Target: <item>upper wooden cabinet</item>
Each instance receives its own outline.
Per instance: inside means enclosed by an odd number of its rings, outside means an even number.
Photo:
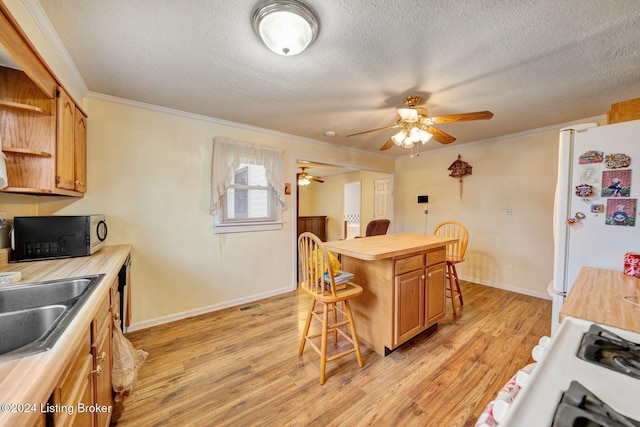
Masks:
[[[0,141],[6,160],[9,187],[0,191],[13,193],[74,196],[81,197],[86,190],[86,140],[87,116],[68,94],[18,26],[2,2],[0,3]]]
[[[85,193],[86,189],[86,125],[87,119],[85,114],[78,108],[70,97],[63,89],[59,87],[57,103],[57,135],[56,158],[56,173],[55,182],[58,189],[70,190]]]

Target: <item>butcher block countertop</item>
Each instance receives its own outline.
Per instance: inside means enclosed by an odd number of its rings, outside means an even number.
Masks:
[[[640,304],[640,288],[640,279],[627,276],[618,271],[588,267],[583,267],[580,272],[562,308],[560,315],[561,322],[567,316],[578,318],[635,332],[640,332]],[[637,304],[634,304],[624,297],[635,297],[629,299]]]
[[[447,244],[456,242],[459,239],[446,237],[429,235],[409,233],[399,233],[397,234],[392,234],[345,240],[331,241],[324,244],[327,249],[338,253],[358,259],[370,261],[391,258],[409,253],[427,250],[443,246]]]
[[[12,263],[0,267],[0,272],[19,271],[23,274],[20,284],[56,279],[76,277],[97,274],[106,274],[103,279],[50,350],[20,358],[0,362],[0,404],[35,404],[39,411],[40,403],[46,403],[75,348],[72,344],[78,341],[82,335],[86,333],[99,308],[99,304],[110,290],[110,286],[117,277],[119,271],[131,250],[131,245],[106,246],[91,256],[55,260]],[[0,414],[0,426],[14,426],[31,425],[41,413],[15,413],[2,410]]]

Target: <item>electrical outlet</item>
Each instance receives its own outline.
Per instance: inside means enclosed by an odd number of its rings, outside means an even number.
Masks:
[[[505,215],[512,215],[512,208],[510,207],[506,207],[504,211]]]
[[[6,221],[6,212],[0,211],[0,221]]]

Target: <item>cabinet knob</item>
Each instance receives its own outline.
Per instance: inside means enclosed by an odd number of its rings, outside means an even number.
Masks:
[[[432,276],[432,273],[428,273],[427,276],[430,277]]]
[[[96,358],[99,359],[100,361],[104,361],[106,360],[106,356],[107,356],[106,352],[102,352],[102,354]]]
[[[98,375],[100,375],[101,374],[103,370],[101,366],[99,364],[96,369],[89,372],[92,373],[92,374],[95,373]]]
[[[425,279],[425,275],[423,275],[425,274],[421,275],[421,279]]]

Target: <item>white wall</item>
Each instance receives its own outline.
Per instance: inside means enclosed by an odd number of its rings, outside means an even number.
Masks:
[[[84,199],[1,195],[0,201],[12,218],[17,207],[14,199],[22,197],[37,201],[31,210],[39,215],[105,213],[109,227],[108,244],[129,243],[133,245],[132,287],[133,293],[133,322],[142,325],[236,304],[293,289],[295,285],[293,270],[295,231],[295,193],[287,197],[287,210],[283,212],[285,224],[283,230],[277,231],[215,235],[211,227],[213,218],[209,213],[212,140],[216,135],[255,143],[282,147],[285,153],[286,181],[295,183],[295,158],[308,153],[327,162],[346,162],[357,167],[393,170],[394,159],[337,149],[318,144],[312,144],[280,135],[218,124],[214,121],[156,111],[137,104],[116,102],[101,97],[85,98],[85,108],[89,114],[88,129],[88,191]],[[5,196],[12,199],[5,204]]]
[[[546,288],[552,277],[553,238],[552,233],[553,202],[556,178],[558,131],[554,129],[539,133],[479,144],[424,153],[418,157],[398,159],[396,166],[396,213],[399,227],[404,231],[432,234],[434,227],[442,221],[451,220],[462,222],[469,229],[470,239],[465,262],[458,267],[459,275],[469,280],[546,298]],[[457,158],[458,154],[473,167],[473,175],[464,176],[462,186],[457,178],[450,177],[447,169]],[[417,195],[429,195],[429,204],[417,204]],[[506,214],[507,207],[511,209],[511,215]],[[427,216],[423,212],[425,207],[429,212]]]

